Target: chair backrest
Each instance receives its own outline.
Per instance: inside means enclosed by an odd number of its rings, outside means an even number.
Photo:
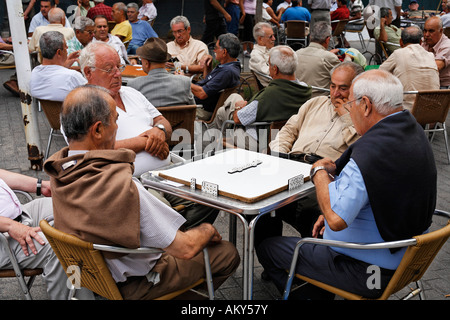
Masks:
[[[445,27],[444,30],[444,34],[448,37],[450,38],[450,27]]]
[[[306,21],[298,20],[291,20],[285,22],[287,34],[285,35],[289,38],[305,38],[306,36]]]
[[[74,268],[79,267],[81,281],[80,286],[88,289],[110,300],[123,300],[118,288],[108,268],[101,252],[97,250],[93,249],[93,244],[82,240],[72,235],[67,234],[54,228],[45,220],[41,220],[40,225],[42,231],[46,237],[69,278],[73,276]]]
[[[348,22],[348,19],[343,19],[345,20],[339,20],[339,23],[338,21],[335,30],[334,28],[333,36],[338,36],[345,31],[345,28]]]
[[[228,98],[231,94],[236,92],[240,85],[238,85],[236,86],[224,89],[221,93],[218,100],[215,108],[211,117],[208,121],[205,121],[205,123],[210,123],[213,121],[214,121],[216,114],[219,108],[224,105],[224,103]]]
[[[173,132],[178,129],[184,129],[188,131],[190,135],[190,143],[193,144],[194,142],[194,125],[196,114],[197,105],[182,105],[178,106],[157,107],[158,111],[168,120],[172,127]],[[169,141],[169,147],[176,145],[179,141]]]
[[[414,237],[418,244],[408,247],[408,248],[403,257],[401,262],[380,299],[386,299],[391,295],[406,287],[410,283],[420,280],[439,251],[440,249],[450,237],[450,219],[446,226],[438,230]]]
[[[419,91],[416,96],[411,112],[414,116],[419,124],[424,125],[437,122],[444,123],[447,117],[448,112],[450,104],[450,88],[445,90],[439,90]]]
[[[39,99],[39,101],[44,112],[48,120],[50,125],[53,130],[59,130],[60,128],[60,115],[62,107],[62,103],[61,101],[57,101],[43,100]]]

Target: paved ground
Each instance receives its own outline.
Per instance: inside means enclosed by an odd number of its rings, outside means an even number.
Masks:
[[[26,142],[23,127],[20,100],[0,86],[0,167],[9,170],[36,177],[48,178],[45,173],[40,171],[30,170],[30,162],[28,158]],[[444,296],[450,294],[450,243],[448,242],[440,252],[423,278],[427,291],[427,299],[440,300],[449,300]],[[447,161],[443,136],[438,134],[432,144],[435,155],[438,172],[438,197],[437,208],[450,211],[450,200],[449,196],[450,184],[450,166]],[[234,276],[229,279],[216,293],[217,300],[242,300],[242,271],[241,266]],[[275,288],[272,284],[261,280],[260,274],[262,268],[255,258],[254,300],[273,300],[279,297]],[[22,299],[15,279],[0,279],[0,300],[13,300]],[[43,112],[37,112],[40,135],[41,151],[45,152],[50,128]],[[40,277],[33,286],[32,293],[35,299],[47,300],[45,285]],[[215,224],[226,240],[228,236],[228,214],[221,214]],[[64,146],[63,138],[55,138],[51,148],[51,154]],[[9,79],[14,70],[0,70],[0,83]],[[239,242],[241,236],[242,229],[238,225],[238,241],[237,246],[240,251],[243,245]],[[285,225],[285,234],[295,234],[295,230]],[[433,229],[442,225],[442,219],[433,225]],[[360,48],[359,41],[352,42],[354,47]],[[402,291],[399,296],[403,295]]]

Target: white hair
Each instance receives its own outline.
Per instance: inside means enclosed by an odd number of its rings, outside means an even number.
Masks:
[[[298,63],[297,58],[295,52],[291,47],[284,45],[279,45],[274,47],[269,50],[269,54],[270,64],[277,66],[280,73],[286,75],[293,75],[297,68]]]
[[[84,72],[85,67],[95,67],[96,63],[96,57],[95,53],[98,48],[105,47],[109,48],[116,53],[117,53],[115,49],[113,47],[106,43],[100,42],[90,42],[86,47],[81,50],[79,58],[81,71],[82,71],[83,75],[86,76]]]
[[[358,100],[364,96],[368,97],[371,102],[379,114],[387,115],[396,109],[402,106],[403,102],[403,86],[399,79],[390,73],[382,70],[371,70],[358,75],[353,81],[353,97]]]

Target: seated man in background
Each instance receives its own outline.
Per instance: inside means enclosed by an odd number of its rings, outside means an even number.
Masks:
[[[167,43],[168,52],[172,57],[174,59],[181,63],[181,69],[185,75],[199,74],[203,73],[203,67],[201,64],[202,57],[208,54],[208,46],[200,40],[194,39],[191,35],[191,29],[189,20],[183,16],[176,16],[171,20],[170,25],[174,39],[174,40]],[[173,61],[166,64],[170,68],[174,68]]]
[[[120,58],[122,64],[129,63],[127,52],[125,46],[121,40],[117,37],[109,33],[108,21],[105,16],[98,15],[94,19],[95,26],[94,33],[94,37],[91,42],[102,42],[107,44],[114,48],[118,54]]]
[[[85,241],[131,248],[146,247],[164,248],[164,253],[151,254],[105,255],[105,261],[123,297],[128,300],[151,299],[184,288],[205,276],[202,248],[208,247],[214,287],[219,287],[236,269],[240,260],[236,248],[230,243],[221,240],[221,236],[211,224],[204,223],[187,231],[179,230],[185,221],[182,216],[150,194],[139,181],[132,177],[135,153],[127,149],[114,150],[118,116],[116,102],[105,89],[89,86],[78,88],[71,92],[64,103],[61,115],[61,122],[70,145],[55,154],[45,163],[45,169],[51,178],[55,224],[55,228],[78,237]],[[92,178],[99,183],[91,184]]]
[[[383,70],[368,70],[354,79],[350,90],[349,101],[346,105],[356,129],[361,138],[349,147],[336,162],[329,159],[318,160],[313,166],[310,177],[316,188],[316,194],[322,213],[314,227],[313,236],[323,235],[323,239],[360,243],[373,243],[403,240],[427,232],[436,205],[437,173],[432,149],[423,129],[409,112],[402,107],[403,95],[403,86],[395,76]],[[295,272],[367,298],[377,298],[382,294],[403,257],[407,248],[369,250],[357,250],[324,246],[317,244],[304,244],[300,249]],[[259,260],[278,289],[283,293],[294,250],[298,237],[274,237],[265,240],[256,249]],[[368,268],[378,266],[377,286],[367,286],[374,274]],[[379,157],[395,149],[395,156]],[[300,298],[314,298],[299,290]],[[410,176],[405,174],[405,170],[416,173]]]
[[[139,177],[145,172],[169,165],[171,160],[167,141],[171,139],[172,128],[169,122],[161,114],[146,98],[143,94],[131,87],[122,85],[121,71],[124,66],[120,64],[120,60],[117,52],[107,44],[101,43],[90,43],[82,52],[80,56],[81,69],[90,84],[101,86],[108,90],[115,100],[119,116],[115,147],[130,149],[136,153],[133,176]],[[153,192],[169,205],[173,207],[182,204],[186,207],[182,213],[187,221],[185,225],[186,228],[199,225],[203,222],[214,223],[219,210],[188,201],[166,193],[161,197],[158,192]]]
[[[389,54],[400,48],[399,42],[401,37],[401,29],[392,24],[393,17],[392,12],[389,8],[384,7],[380,9],[380,22],[379,26],[374,29],[374,35],[377,40],[384,42],[388,42],[393,44],[386,44],[385,46]]]
[[[265,87],[269,84],[270,80],[269,69],[269,50],[274,47],[275,41],[275,36],[272,28],[270,24],[266,22],[259,22],[254,26],[253,31],[253,36],[256,41],[256,43],[250,55],[249,66],[250,70],[254,71],[256,77],[263,87]]]
[[[240,64],[237,60],[240,50],[240,41],[235,35],[228,33],[219,36],[214,49],[215,55],[215,59],[221,63],[211,71],[213,63],[213,57],[209,55],[205,56],[203,65],[204,69],[203,73],[204,79],[195,84],[191,84],[191,90],[195,97],[196,103],[204,106],[197,109],[197,118],[203,120],[209,120],[216,106],[218,100],[223,89],[235,87],[240,83],[240,76],[241,68]]]
[[[138,13],[138,5],[133,2],[127,5],[127,14],[128,20],[131,25],[132,29],[132,39],[128,45],[127,50],[128,55],[135,55],[137,48],[142,46],[147,39],[153,37],[158,37],[158,36],[150,24],[142,20],[137,19]]]
[[[75,33],[75,37],[67,41],[68,51],[68,55],[76,51],[82,50],[86,45],[92,41],[94,34],[94,28],[95,26],[93,20],[86,17],[75,17],[73,28]]]
[[[112,14],[114,21],[116,24],[112,30],[111,29],[111,34],[116,36],[124,43],[129,43],[132,38],[132,28],[129,21],[127,19],[127,6],[122,2],[118,2],[113,4],[112,10]]]
[[[140,91],[154,107],[161,107],[179,105],[192,105],[196,103],[190,88],[191,83],[189,78],[169,73],[165,68],[165,64],[171,57],[167,50],[167,45],[162,39],[156,38],[149,38],[142,47],[138,48],[137,53],[142,62],[142,68],[148,75],[144,77],[138,77],[129,81],[126,85]]]
[[[267,122],[283,120],[287,120],[299,110],[305,102],[311,98],[311,89],[305,84],[298,81],[295,77],[295,73],[297,65],[297,61],[295,53],[289,46],[276,46],[269,51],[269,69],[272,80],[269,85],[257,93],[248,101],[244,101],[242,97],[238,94],[233,94],[226,100],[224,105],[218,110],[215,119],[207,128],[221,130],[224,121],[233,119],[234,123],[244,126],[244,128],[235,129],[232,143],[238,147],[248,149],[255,151],[258,149],[258,140],[257,129],[252,124],[255,122]]]
[[[440,88],[439,73],[433,53],[426,51],[421,45],[422,38],[423,34],[420,28],[416,26],[413,26],[403,29],[400,41],[401,48],[393,52],[381,65],[379,69],[387,71],[398,77],[402,84],[404,91],[438,90]],[[403,107],[411,111],[415,100],[416,94],[404,94]]]
[[[69,92],[76,87],[85,84],[87,81],[80,72],[68,68],[78,59],[79,52],[75,52],[68,56],[67,53],[67,46],[63,35],[57,31],[48,31],[41,36],[40,41],[40,45],[42,56],[42,64],[35,67],[31,72],[30,85],[30,92],[32,96],[38,99],[57,101],[63,101]]]

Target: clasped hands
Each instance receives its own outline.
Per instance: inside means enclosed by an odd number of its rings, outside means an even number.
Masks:
[[[166,159],[169,154],[169,149],[168,145],[166,141],[166,134],[161,130],[157,128],[153,128],[140,134],[139,137],[145,137],[146,139],[145,147],[144,150],[153,156],[157,157],[162,160]]]

